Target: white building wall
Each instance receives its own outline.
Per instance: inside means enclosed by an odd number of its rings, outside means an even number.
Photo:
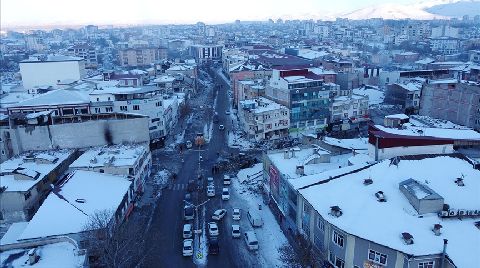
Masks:
[[[378,149],[378,161],[391,158],[398,156],[410,155],[431,154],[445,154],[454,153],[453,144],[447,145],[439,145],[417,146],[400,147],[386,148]],[[375,146],[369,143],[368,150],[369,156],[375,160]]]
[[[67,80],[65,79],[79,80],[85,76],[85,61],[68,61],[50,62],[44,61],[46,62],[20,62],[20,71],[22,78],[23,85],[25,89],[30,89],[37,86],[55,86],[58,82],[58,80]]]

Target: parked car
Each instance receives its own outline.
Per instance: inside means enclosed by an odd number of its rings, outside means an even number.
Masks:
[[[192,256],[193,254],[193,239],[185,239],[183,242],[183,256]]]
[[[217,236],[219,235],[219,231],[218,226],[216,222],[209,222],[208,225],[209,235],[212,236]]]
[[[215,195],[215,187],[212,185],[208,185],[207,188],[207,197],[214,197]]]
[[[240,229],[240,225],[236,224],[235,224],[233,225],[232,226],[232,237],[235,238],[239,238],[241,235]]]
[[[227,212],[226,209],[219,209],[217,210],[213,213],[212,218],[214,220],[220,220],[225,216]]]
[[[231,179],[230,175],[226,175],[225,173],[223,181],[224,186],[225,185],[230,185],[231,183]]]
[[[224,130],[225,128],[223,124],[220,124],[219,126],[219,130]]]
[[[240,220],[241,214],[240,209],[238,208],[233,208],[233,212],[232,214],[233,220]]]
[[[215,255],[219,254],[219,246],[218,239],[215,237],[210,237],[209,244],[209,246],[208,251],[209,255]]]
[[[263,224],[263,220],[261,216],[256,211],[250,210],[247,213],[247,217],[249,221],[253,227],[261,227]]]
[[[184,220],[193,220],[194,218],[194,208],[192,206],[188,205],[187,204],[184,208]]]
[[[189,180],[187,188],[188,191],[191,192],[195,191],[195,180]]]
[[[207,184],[210,185],[214,185],[214,178],[212,177],[207,177]]]
[[[229,200],[230,196],[229,193],[229,189],[227,188],[223,188],[222,193],[222,200],[227,201],[225,200]]]
[[[188,142],[187,140],[185,144],[187,149],[193,148],[192,147],[193,145],[191,141],[189,139]]]
[[[183,231],[183,237],[184,239],[188,238],[191,238],[192,236],[192,225],[190,224],[184,224]]]
[[[248,231],[244,233],[244,238],[246,242],[247,246],[249,250],[258,250],[259,246],[258,244],[258,240],[256,236],[255,232],[251,231]]]
[[[191,195],[192,194],[186,193],[184,199],[185,202],[190,203],[192,202]]]

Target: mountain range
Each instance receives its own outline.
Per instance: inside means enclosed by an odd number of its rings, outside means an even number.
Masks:
[[[476,0],[427,0],[407,5],[388,3],[367,7],[343,14],[337,15],[337,17],[355,20],[376,18],[391,19],[414,19],[423,20],[457,18],[467,15],[472,17],[480,14],[480,1]]]

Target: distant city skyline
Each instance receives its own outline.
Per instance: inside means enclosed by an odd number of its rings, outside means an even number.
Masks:
[[[30,26],[81,25],[92,24],[104,25],[117,24],[121,25],[134,24],[177,24],[194,23],[201,21],[210,24],[226,23],[238,20],[245,21],[275,19],[331,19],[333,16],[369,6],[387,3],[381,0],[361,0],[357,1],[351,0],[342,1],[308,0],[286,1],[264,0],[259,1],[253,0],[233,1],[211,0],[196,1],[190,0],[164,1],[148,0],[126,1],[102,1],[86,0],[79,2],[75,2],[55,0],[43,0],[39,1],[27,0],[2,0],[0,10],[2,28],[6,28]],[[402,4],[425,2],[418,0],[397,0],[388,2]]]

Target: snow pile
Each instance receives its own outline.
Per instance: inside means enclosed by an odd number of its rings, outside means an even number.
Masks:
[[[250,168],[240,170],[237,175],[238,180],[232,180],[232,185],[238,195],[240,202],[238,206],[243,212],[242,217],[245,217],[248,209],[255,210],[262,216],[264,224],[261,228],[254,229],[259,243],[258,259],[259,267],[284,267],[285,264],[280,260],[280,248],[289,243],[279,226],[274,216],[271,212],[267,205],[263,204],[263,198],[259,189],[255,187],[262,178],[263,163],[259,163]],[[260,204],[262,206],[262,210],[258,210]]]
[[[411,115],[410,118],[409,123],[415,126],[422,127],[427,127],[444,128],[465,129],[469,129],[468,127],[456,124],[450,121],[446,120],[438,119],[427,116],[413,115]]]
[[[165,187],[168,183],[170,177],[170,173],[168,170],[164,169],[155,174],[153,180],[154,184],[159,186],[161,189]]]

